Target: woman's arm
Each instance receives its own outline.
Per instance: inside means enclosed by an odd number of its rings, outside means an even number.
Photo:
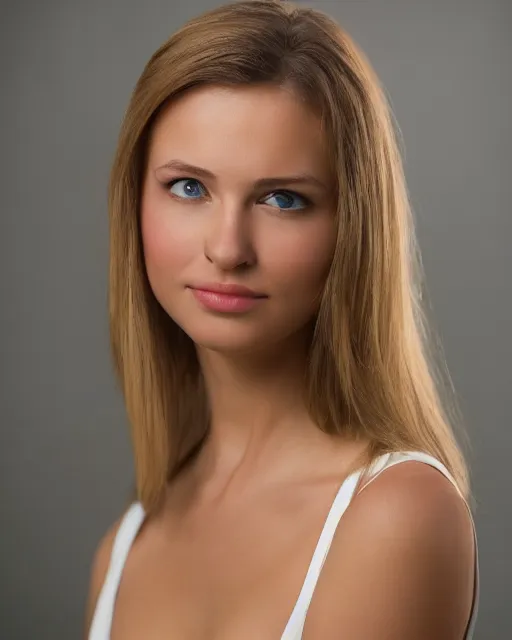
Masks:
[[[85,616],[85,626],[84,639],[87,640],[89,633],[97,601],[105,579],[110,561],[111,553],[115,538],[121,519],[119,519],[107,532],[100,542],[95,553],[92,564],[89,589],[87,600]]]
[[[463,640],[473,601],[475,555],[473,529],[468,509],[451,483],[435,469],[419,462],[405,462],[384,472],[356,497],[341,521],[316,589],[304,628],[304,640],[342,640]]]

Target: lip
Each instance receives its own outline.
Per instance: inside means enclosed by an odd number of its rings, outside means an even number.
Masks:
[[[253,290],[242,285],[226,283],[203,283],[196,285],[190,285],[190,288],[194,290],[241,297],[254,298],[263,298],[268,297],[264,294]]]
[[[242,313],[250,310],[268,296],[254,291],[241,285],[212,283],[188,287],[196,299],[202,307],[208,310],[223,313]]]

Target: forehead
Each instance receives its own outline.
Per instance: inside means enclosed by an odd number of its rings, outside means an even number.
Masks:
[[[196,164],[215,171],[235,166],[242,170],[257,172],[308,171],[323,174],[328,170],[326,143],[319,116],[289,88],[273,86],[216,87],[202,87],[189,91],[168,105],[157,118],[150,138],[149,163],[154,166],[165,163],[173,156],[192,164]]]

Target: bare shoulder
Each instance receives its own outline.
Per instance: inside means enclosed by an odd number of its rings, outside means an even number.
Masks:
[[[396,534],[401,530],[405,535],[420,539],[437,540],[440,544],[451,532],[463,530],[471,542],[473,535],[470,515],[466,504],[455,487],[441,472],[429,465],[418,461],[405,461],[384,471],[355,497],[346,518],[361,528],[368,519],[368,525],[378,526],[384,532],[389,528],[388,533]]]
[[[112,550],[117,532],[124,516],[121,516],[107,531],[100,541],[95,551],[91,566],[89,587],[86,607],[85,624],[85,638],[87,638],[96,606],[97,601],[107,574],[111,556]]]
[[[407,461],[385,470],[355,497],[341,521],[317,587],[306,624],[305,639],[319,637],[329,640],[343,635],[354,640],[375,638],[416,639],[460,640],[463,636],[470,614],[473,599],[475,550],[472,522],[467,506],[451,482],[435,469],[421,462]]]

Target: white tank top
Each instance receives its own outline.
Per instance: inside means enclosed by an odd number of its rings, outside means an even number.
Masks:
[[[301,640],[307,612],[319,577],[340,520],[350,503],[358,484],[363,470],[361,469],[348,476],[339,489],[330,509],[316,547],[300,593],[290,617],[282,634],[281,640]],[[131,546],[143,522],[145,515],[142,505],[138,502],[131,505],[122,520],[117,532],[112,551],[109,568],[97,602],[89,634],[89,640],[109,640],[116,597],[123,569]],[[417,461],[425,463],[439,470],[459,490],[454,480],[444,465],[430,455],[419,452],[386,453],[376,459],[371,468],[369,480],[365,483],[365,487],[383,471],[399,463],[407,461]],[[471,517],[475,539],[475,583],[473,604],[465,640],[472,640],[477,614],[479,595],[479,574],[476,535],[473,518]]]

